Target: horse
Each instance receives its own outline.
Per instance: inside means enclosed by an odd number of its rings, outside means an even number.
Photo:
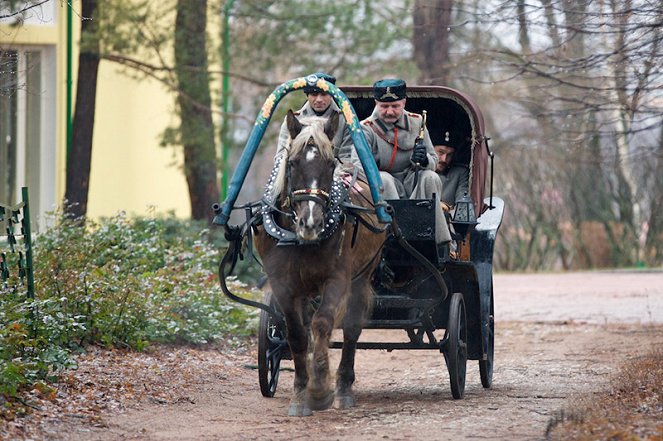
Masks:
[[[348,199],[355,208],[364,207],[358,220],[356,215],[341,213],[332,232],[333,221],[330,195],[339,175],[331,141],[338,123],[338,114],[328,119],[313,117],[298,119],[290,109],[286,119],[291,141],[278,166],[274,187],[278,216],[274,219],[280,226],[296,235],[296,245],[279,246],[277,240],[269,235],[264,224],[255,228],[255,245],[270,283],[273,296],[285,318],[287,339],[294,362],[294,392],[288,408],[288,416],[308,416],[315,410],[332,408],[345,409],[357,404],[352,389],[355,378],[354,365],[356,348],[363,324],[373,305],[372,275],[379,263],[386,233],[379,227],[367,186],[358,180],[348,190]],[[332,385],[328,352],[332,330],[340,324],[343,330],[342,356],[337,370],[335,391]],[[319,303],[314,313],[310,313],[311,299],[319,296]]]

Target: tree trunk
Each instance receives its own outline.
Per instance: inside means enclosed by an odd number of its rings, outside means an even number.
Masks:
[[[646,248],[645,261],[653,266],[659,264],[663,259],[663,214],[663,181],[663,128],[658,133],[658,145],[654,151],[651,161],[655,163],[653,166],[654,171],[652,174],[654,181],[652,187],[652,200],[649,215],[648,229],[646,237]],[[663,121],[660,126],[663,127]]]
[[[628,65],[627,54],[625,50],[626,35],[629,31],[629,18],[631,14],[632,1],[628,0],[620,5],[622,9],[613,9],[618,27],[618,32],[616,36],[614,62],[611,66],[614,85],[613,89],[616,96],[615,121],[619,121],[615,136],[615,142],[617,146],[616,172],[622,188],[619,189],[621,211],[623,215],[621,220],[626,228],[631,232],[631,237],[626,237],[627,243],[633,244],[635,249],[632,258],[635,263],[642,258],[639,240],[643,221],[642,217],[641,202],[643,196],[639,190],[639,178],[629,138],[633,136],[632,132],[633,126],[632,114],[629,110],[629,100],[627,90],[628,73],[626,71]]]
[[[558,52],[561,48],[561,42],[558,30],[556,23],[555,16],[554,7],[551,0],[541,0],[544,7],[546,22],[549,36],[551,40],[554,52]]]
[[[519,27],[519,41],[523,55],[527,55],[531,54],[530,40],[529,35],[528,29],[527,18],[525,8],[526,7],[525,0],[518,0],[517,5],[517,15]]]
[[[453,0],[415,0],[413,11],[413,34],[412,38],[414,50],[414,58],[421,72],[419,80],[420,84],[443,85],[448,85],[450,67],[449,58],[449,38]]]
[[[81,30],[81,37],[74,118],[72,132],[71,148],[67,157],[66,172],[65,211],[76,218],[86,217],[87,209],[90,175],[93,132],[94,126],[97,80],[99,61],[99,37],[97,31],[97,0],[87,0],[82,3],[81,17],[92,17],[93,19],[82,21]]]
[[[211,113],[211,103],[206,46],[206,22],[207,0],[194,1],[178,0],[175,33],[175,53],[176,71],[179,88],[178,102],[180,110],[181,124],[180,130],[184,153],[184,164],[189,193],[193,219],[212,221],[211,205],[219,201],[219,189],[217,179],[217,158],[214,140],[214,130]]]

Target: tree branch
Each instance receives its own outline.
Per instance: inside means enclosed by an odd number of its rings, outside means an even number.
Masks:
[[[12,17],[23,13],[29,10],[39,6],[51,0],[43,0],[39,2],[31,5],[28,5],[17,11],[4,15],[0,15],[0,19],[3,19]]]

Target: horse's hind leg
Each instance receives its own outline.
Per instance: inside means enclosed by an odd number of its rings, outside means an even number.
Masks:
[[[368,278],[361,278],[354,281],[352,285],[352,293],[348,302],[346,311],[343,321],[343,331],[344,339],[341,360],[337,371],[336,392],[334,407],[342,409],[351,407],[355,405],[355,400],[352,388],[355,378],[354,366],[357,343],[361,333],[363,324],[366,317],[372,306],[372,292]]]

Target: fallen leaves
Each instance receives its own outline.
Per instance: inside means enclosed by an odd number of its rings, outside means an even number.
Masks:
[[[163,405],[195,404],[195,397],[187,395],[187,385],[214,380],[216,386],[222,385],[228,381],[229,365],[240,366],[245,362],[245,349],[211,347],[201,348],[155,346],[142,353],[126,350],[89,347],[86,352],[77,357],[78,369],[65,371],[56,384],[37,383],[32,390],[22,392],[18,400],[9,402],[0,397],[0,439],[51,439],[54,432],[67,433],[67,426],[107,427],[109,416],[146,403],[155,403]],[[243,359],[236,363],[231,361]]]

